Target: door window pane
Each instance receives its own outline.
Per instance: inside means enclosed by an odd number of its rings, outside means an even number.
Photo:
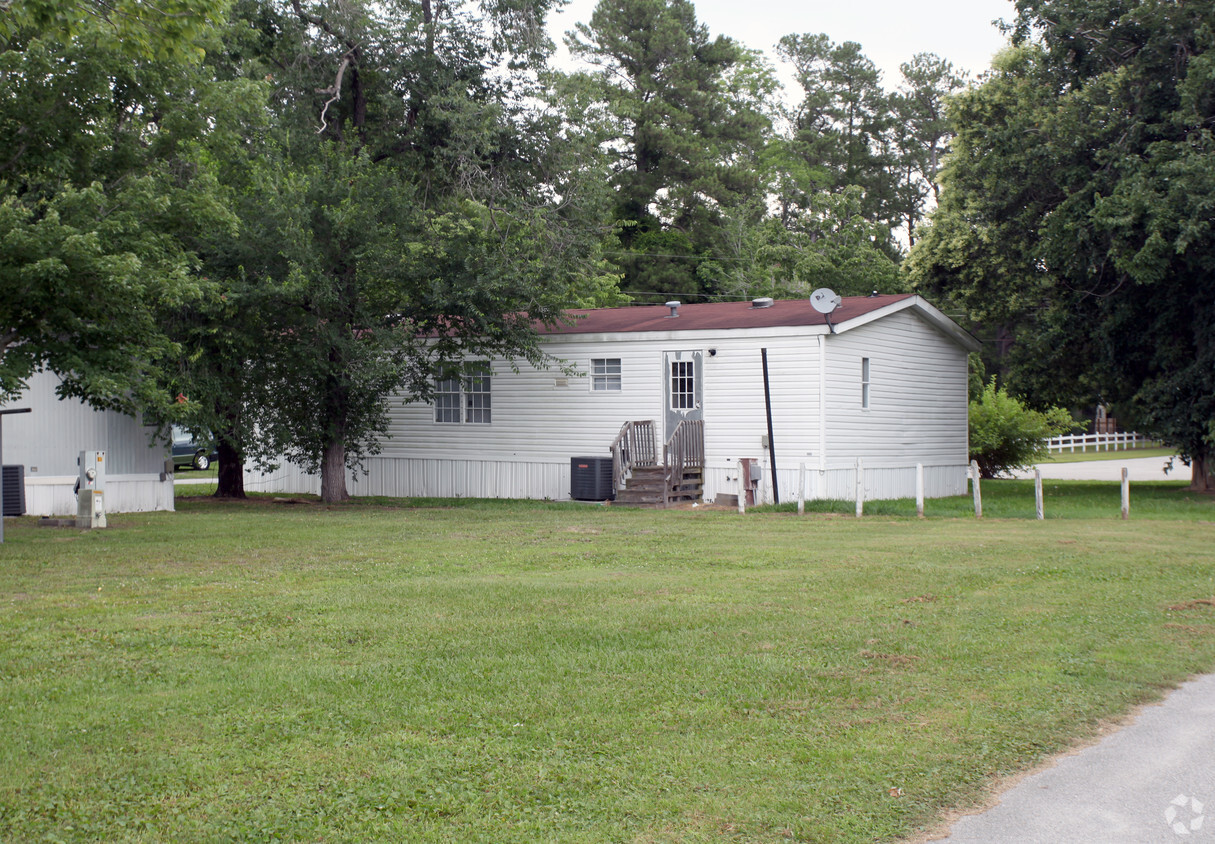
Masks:
[[[686,410],[695,408],[695,367],[693,361],[671,361],[671,409],[676,410]]]

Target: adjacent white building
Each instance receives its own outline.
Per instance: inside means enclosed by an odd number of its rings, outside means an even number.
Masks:
[[[847,298],[827,317],[802,299],[571,311],[572,324],[545,334],[544,351],[577,369],[577,374],[505,361],[487,361],[477,378],[441,382],[439,398],[432,404],[396,402],[381,453],[368,461],[368,474],[348,478],[352,495],[569,499],[571,457],[610,455],[610,447],[624,423],[654,419],[660,445],[681,419],[704,420],[704,498],[737,492],[739,459],[757,459],[765,471],[760,495],[770,502],[773,489],[762,356],[766,349],[775,464],[782,501],[795,499],[804,463],[807,498],[850,498],[855,494],[857,460],[863,460],[866,499],[913,497],[917,464],[922,465],[928,497],[964,494],[967,481],[967,357],[980,343],[921,297],[910,294]],[[270,475],[248,473],[246,490],[318,492],[319,479],[287,466]]]
[[[104,450],[106,463],[105,490],[106,510],[111,513],[174,509],[174,483],[167,444],[152,441],[153,428],[143,426],[135,418],[113,411],[99,411],[76,399],[60,399],[55,392],[60,380],[54,373],[42,371],[30,377],[26,391],[2,405],[6,408],[31,408],[31,413],[3,416],[3,464],[23,466],[26,514],[48,516],[75,516],[78,503],[73,489],[79,476],[77,460],[81,451]]]

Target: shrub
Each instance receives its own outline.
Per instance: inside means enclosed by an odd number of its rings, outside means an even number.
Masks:
[[[970,459],[978,463],[981,477],[990,478],[1015,469],[1027,468],[1048,455],[1046,439],[1084,427],[1082,423],[1075,422],[1067,411],[1058,407],[1051,407],[1044,411],[1036,411],[1028,408],[1002,388],[996,388],[994,377],[988,383],[977,400],[969,402],[969,439]]]

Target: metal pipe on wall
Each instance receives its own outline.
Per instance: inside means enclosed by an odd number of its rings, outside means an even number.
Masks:
[[[762,348],[761,351],[768,436],[768,443],[775,505],[780,503],[773,431],[773,422],[771,404],[767,348]]]

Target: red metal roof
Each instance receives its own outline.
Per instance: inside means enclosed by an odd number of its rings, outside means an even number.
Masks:
[[[807,298],[794,300],[776,300],[771,307],[754,307],[751,302],[693,303],[679,305],[678,317],[671,317],[669,308],[663,305],[653,305],[598,309],[573,309],[567,312],[572,324],[541,330],[543,334],[569,334],[635,332],[655,332],[681,330],[720,330],[796,326],[819,326],[827,324],[825,316],[814,309]],[[846,297],[831,315],[831,322],[837,325],[914,296],[914,293],[865,297]]]

